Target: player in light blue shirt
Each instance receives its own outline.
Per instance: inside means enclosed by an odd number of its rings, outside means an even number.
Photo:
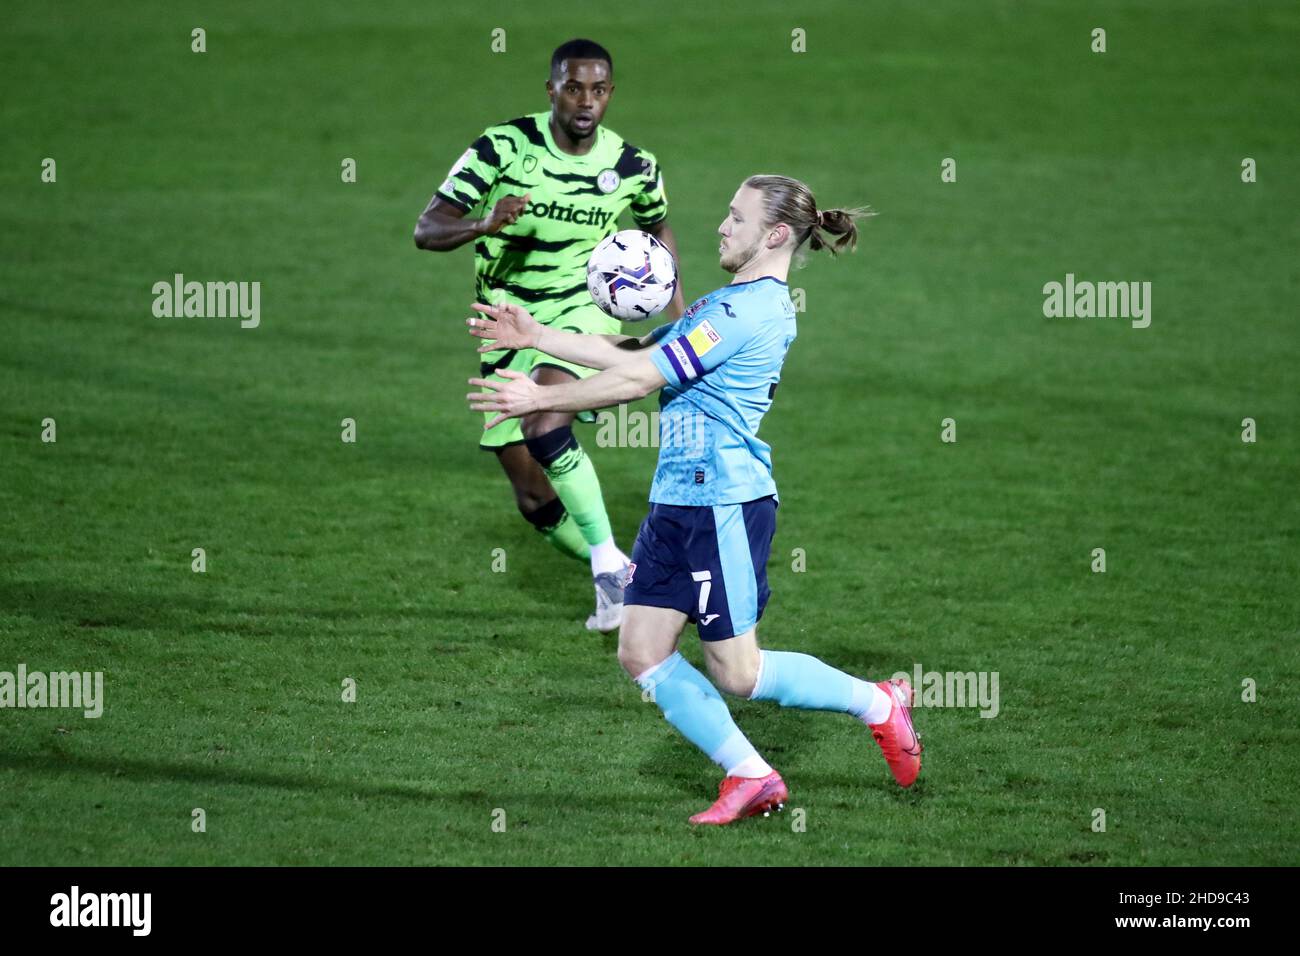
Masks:
[[[853,249],[858,234],[854,218],[866,210],[819,210],[807,185],[784,176],[751,176],[738,188],[720,228],[719,263],[734,281],[694,302],[678,321],[641,336],[575,334],[539,324],[520,306],[472,305],[483,316],[467,319],[472,334],[492,341],[488,348],[531,348],[603,371],[582,381],[542,387],[524,375],[502,372],[511,381],[469,380],[484,390],[468,395],[473,410],[497,414],[486,426],[537,411],[578,411],[634,400],[660,389],[660,456],[650,496],[651,508],[636,538],[626,582],[624,615],[619,640],[619,662],[677,729],[725,770],[717,802],[690,822],[719,825],[782,807],[788,788],[737,727],[716,687],[676,651],[680,635],[687,622],[696,622],[712,681],[728,693],[799,708],[845,712],[867,724],[898,784],[909,787],[919,773],[921,747],[911,721],[912,690],[903,677],[874,683],[848,675],[806,654],[760,650],[755,630],[769,597],[766,574],[777,504],[770,449],[758,436],[761,418],[771,405],[787,352],[796,335],[795,312],[785,284],[792,258],[804,251]]]
[[[653,503],[697,506],[745,502],[776,495],[769,445],[757,437],[761,419],[771,405],[786,353],[796,336],[795,310],[785,282],[770,275],[723,287],[694,302],[678,321],[655,330],[648,337],[650,344],[662,344],[650,352],[650,360],[664,379],[660,400],[661,443],[659,461],[649,499]]]

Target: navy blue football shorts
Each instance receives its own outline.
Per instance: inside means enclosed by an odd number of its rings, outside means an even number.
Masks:
[[[752,629],[760,619],[769,597],[766,566],[775,529],[776,499],[770,496],[742,504],[703,506],[684,506],[653,503],[635,539],[624,597],[624,604],[672,608],[687,614],[703,641],[724,640]]]

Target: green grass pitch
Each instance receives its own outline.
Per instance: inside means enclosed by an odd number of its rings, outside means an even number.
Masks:
[[[1300,13],[1289,3],[754,3],[550,9],[492,3],[125,5],[19,3],[6,9],[0,223],[0,671],[103,671],[106,709],[98,720],[58,709],[0,709],[0,864],[1297,864],[1296,780],[1300,778],[1300,440],[1298,284]],[[863,727],[846,717],[733,701],[738,722],[791,785],[787,814],[703,833],[685,822],[715,796],[718,770],[672,731],[617,667],[614,639],[584,632],[592,586],[523,523],[462,399],[477,364],[462,323],[472,291],[470,250],[437,256],[414,249],[411,228],[449,166],[486,124],[545,108],[546,60],[558,42],[587,34],[612,49],[618,88],[605,122],[662,161],[688,300],[722,284],[714,232],[741,178],[780,171],[809,181],[822,205],[873,204],[857,254],[791,274],[807,305],[764,431],[782,496],[761,640],[879,680],[899,670],[998,672],[999,714],[949,706],[916,711],[927,750],[919,783],[900,792]],[[154,318],[151,285],[180,272],[189,279],[261,282],[261,321]],[[1152,282],[1152,323],[1044,317],[1043,285],[1065,278]],[[654,448],[596,448],[592,426],[578,428],[597,465],[620,544],[631,547],[654,468]],[[340,441],[341,419],[356,420],[357,442]],[[1106,29],[1107,52],[1091,52],[1093,28]],[[206,53],[191,52],[193,28],[206,29]],[[693,628],[682,648],[699,663]]]

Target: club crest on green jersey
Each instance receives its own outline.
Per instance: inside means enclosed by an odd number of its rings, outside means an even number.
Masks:
[[[612,193],[617,190],[621,182],[621,178],[617,172],[613,169],[605,169],[598,174],[596,182],[598,187],[603,193],[608,194]]]

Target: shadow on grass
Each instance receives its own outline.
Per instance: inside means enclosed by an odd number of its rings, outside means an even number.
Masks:
[[[458,619],[477,623],[480,631],[486,627],[482,610],[458,610],[428,605],[406,609],[345,606],[294,607],[272,601],[241,601],[223,594],[219,599],[175,592],[94,590],[42,583],[7,583],[0,584],[0,607],[10,616],[31,618],[44,623],[93,631],[117,629],[193,635],[199,630],[273,636],[324,621],[333,624],[346,624],[355,634],[386,634],[400,624],[422,624],[435,631]]]
[[[419,605],[401,608],[383,604],[381,596],[367,604],[342,604],[336,595],[324,596],[318,606],[304,608],[300,597],[284,603],[263,596],[254,600],[241,599],[238,592],[223,591],[212,598],[203,595],[203,586],[188,592],[145,586],[138,590],[90,589],[55,582],[0,582],[0,608],[7,614],[67,627],[194,632],[196,621],[207,629],[222,631],[267,631],[265,620],[292,624],[294,620],[367,625],[365,629],[383,633],[400,623],[424,624],[433,629],[462,623],[471,632],[493,629],[492,613],[471,596],[454,594],[436,599],[423,591],[412,595]],[[494,579],[543,618],[553,623],[571,622],[577,633],[586,633],[582,624],[595,606],[589,571],[576,566],[572,581],[559,585],[551,573],[501,575]]]
[[[568,810],[578,806],[603,810],[617,809],[631,803],[655,804],[654,796],[621,792],[600,796],[578,786],[571,790],[490,793],[485,790],[442,790],[431,784],[368,783],[302,774],[279,773],[250,769],[238,769],[129,757],[115,758],[41,754],[20,754],[0,753],[0,770],[14,770],[28,776],[107,777],[113,782],[145,783],[156,782],[214,786],[240,786],[315,794],[330,793],[341,798],[395,799],[441,807],[452,801],[475,811],[502,805],[541,804]]]

